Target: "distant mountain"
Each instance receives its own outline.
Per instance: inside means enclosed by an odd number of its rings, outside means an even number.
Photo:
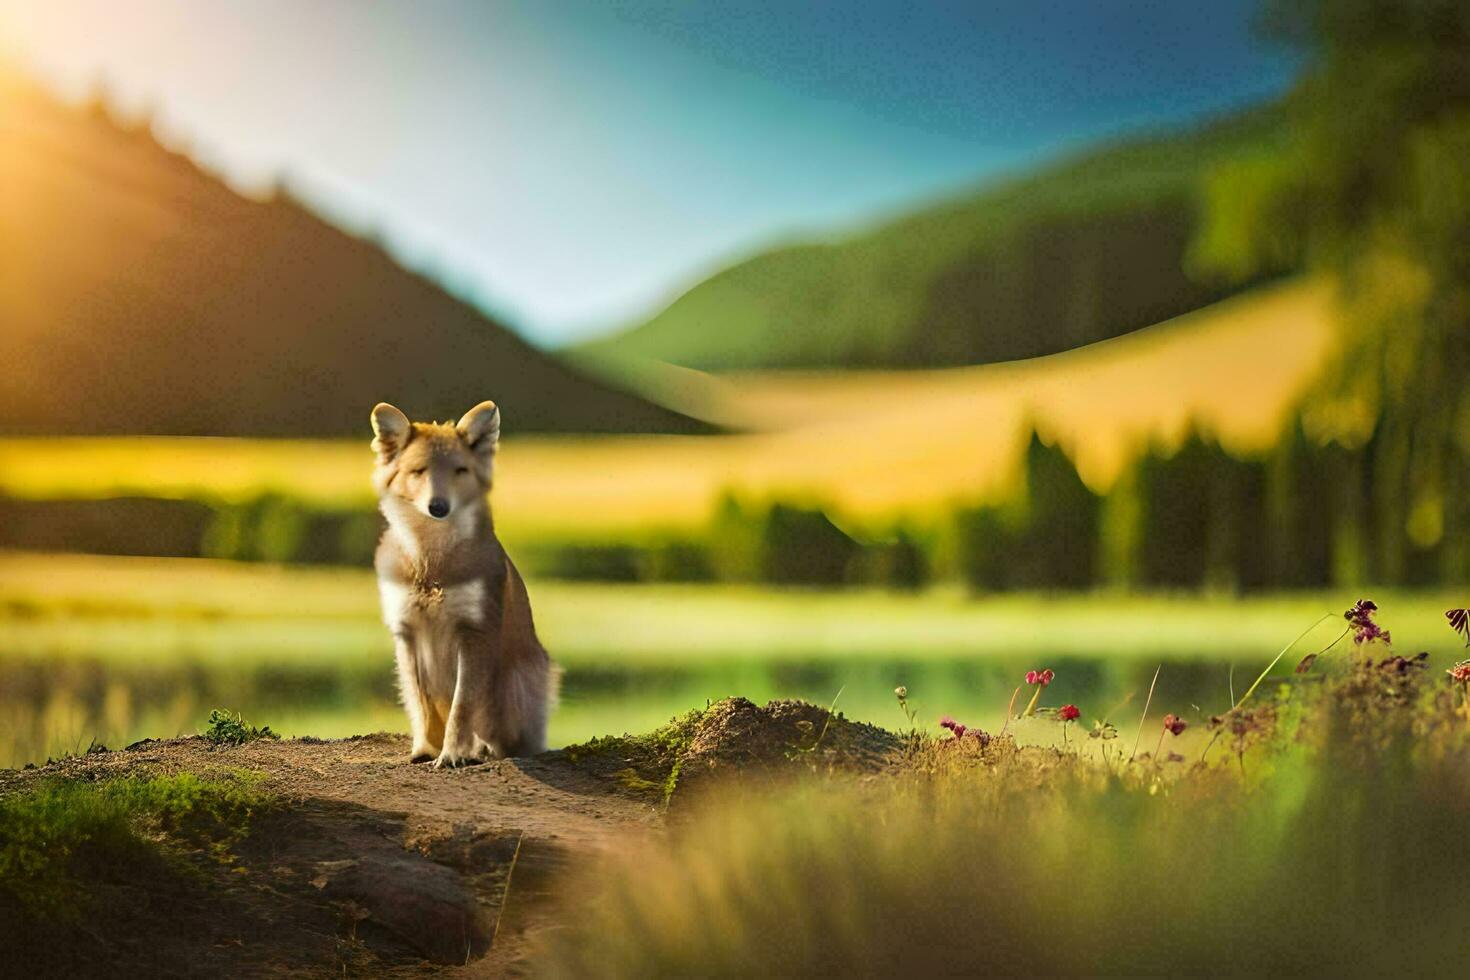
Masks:
[[[1268,152],[1286,135],[1280,112],[1264,107],[1190,131],[1115,144],[1019,178],[941,203],[835,244],[798,245],[769,251],[722,271],[691,289],[644,325],[576,348],[575,354],[606,363],[651,358],[703,370],[942,366],[986,363],[1050,354],[1121,334],[1203,307],[1234,290],[1193,279],[1185,271],[1185,255],[1197,221],[1202,174],[1216,162],[1240,152]]]
[[[345,234],[285,195],[261,202],[240,196],[182,156],[161,148],[146,127],[121,126],[100,109],[68,108],[22,80],[0,77],[0,434],[173,434],[366,437],[369,409],[379,400],[391,400],[417,418],[451,418],[488,396],[503,405],[507,432],[695,432],[705,426],[562,365],[421,275],[405,270],[377,245]]]

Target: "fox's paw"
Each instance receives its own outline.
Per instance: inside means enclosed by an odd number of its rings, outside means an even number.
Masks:
[[[435,760],[434,765],[435,769],[454,768],[477,764],[483,760],[473,753],[461,754],[446,747]]]

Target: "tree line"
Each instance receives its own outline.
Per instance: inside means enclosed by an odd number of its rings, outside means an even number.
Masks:
[[[1387,423],[1353,444],[1312,438],[1298,414],[1269,452],[1236,454],[1196,427],[1174,446],[1152,443],[1138,454],[1105,494],[1088,486],[1063,447],[1031,431],[1010,493],[1003,500],[958,502],[941,514],[882,527],[858,526],[820,503],[722,496],[706,526],[610,540],[530,541],[516,548],[517,561],[533,575],[578,580],[628,582],[721,582],[824,587],[850,585],[916,589],[937,581],[961,582],[976,593],[1097,589],[1253,591],[1363,585],[1410,586],[1470,583],[1470,451],[1454,443],[1443,471],[1423,482],[1402,463],[1407,450]],[[328,565],[368,566],[383,525],[369,506],[327,508],[271,492],[247,501],[118,499],[41,501],[0,500],[0,547]]]

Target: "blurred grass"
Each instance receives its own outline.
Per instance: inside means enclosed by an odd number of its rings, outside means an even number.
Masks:
[[[1022,655],[1151,660],[1184,656],[1222,661],[1253,650],[1267,659],[1281,644],[1324,613],[1339,612],[1360,596],[1353,594],[1277,594],[1242,598],[1220,595],[1009,594],[975,599],[955,589],[909,595],[876,590],[807,591],[724,585],[621,585],[540,581],[531,584],[538,629],[557,658],[565,664],[595,666],[614,656],[620,664],[677,666],[721,661],[810,662]],[[94,650],[124,659],[184,656],[228,661],[255,650],[255,657],[381,658],[391,651],[372,572],[296,568],[220,561],[0,553],[0,641],[5,655],[49,658]],[[1402,648],[1452,655],[1458,640],[1444,627],[1443,610],[1464,603],[1456,592],[1371,591]],[[1302,642],[1304,646],[1336,634],[1333,624],[1325,624]]]
[[[1174,762],[1163,774],[1150,762],[1108,770],[1062,750],[979,751],[941,742],[922,747],[898,772],[858,781],[813,776],[786,788],[743,784],[712,793],[678,815],[669,839],[609,857],[572,888],[573,926],[545,937],[548,975],[653,976],[1179,975],[1424,975],[1462,970],[1464,944],[1459,895],[1470,867],[1461,839],[1470,804],[1468,727],[1444,702],[1407,704],[1390,728],[1361,730],[1363,717],[1353,705],[1306,712],[1301,730],[1287,730],[1238,765],[1233,757],[1196,770]]]

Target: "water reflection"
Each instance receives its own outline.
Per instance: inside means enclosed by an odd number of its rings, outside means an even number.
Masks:
[[[1135,720],[1158,662],[1124,659],[982,657],[962,660],[896,656],[841,663],[827,659],[763,662],[755,659],[708,665],[629,667],[612,664],[568,668],[550,733],[553,746],[579,741],[602,733],[645,730],[707,701],[738,694],[759,702],[778,697],[797,697],[835,706],[849,717],[899,729],[904,723],[893,696],[894,686],[904,684],[923,724],[932,726],[946,713],[993,730],[1000,726],[1013,692],[1019,685],[1018,710],[1030,695],[1022,680],[1027,669],[1050,666],[1057,674],[1041,703],[1080,705],[1084,727],[1113,709],[1118,723]],[[369,731],[404,729],[389,663],[249,663],[248,659],[226,664],[175,661],[160,666],[120,666],[115,658],[73,658],[58,662],[23,660],[0,662],[0,766],[16,766],[86,749],[93,741],[116,748],[142,738],[195,734],[211,708],[223,705],[286,735],[337,737]],[[1172,711],[1192,719],[1221,711],[1230,704],[1230,663],[1182,655],[1164,660],[1155,695],[1156,712]],[[1259,668],[1260,653],[1247,652],[1238,659],[1237,695]],[[1051,738],[1041,729],[1029,737]]]

